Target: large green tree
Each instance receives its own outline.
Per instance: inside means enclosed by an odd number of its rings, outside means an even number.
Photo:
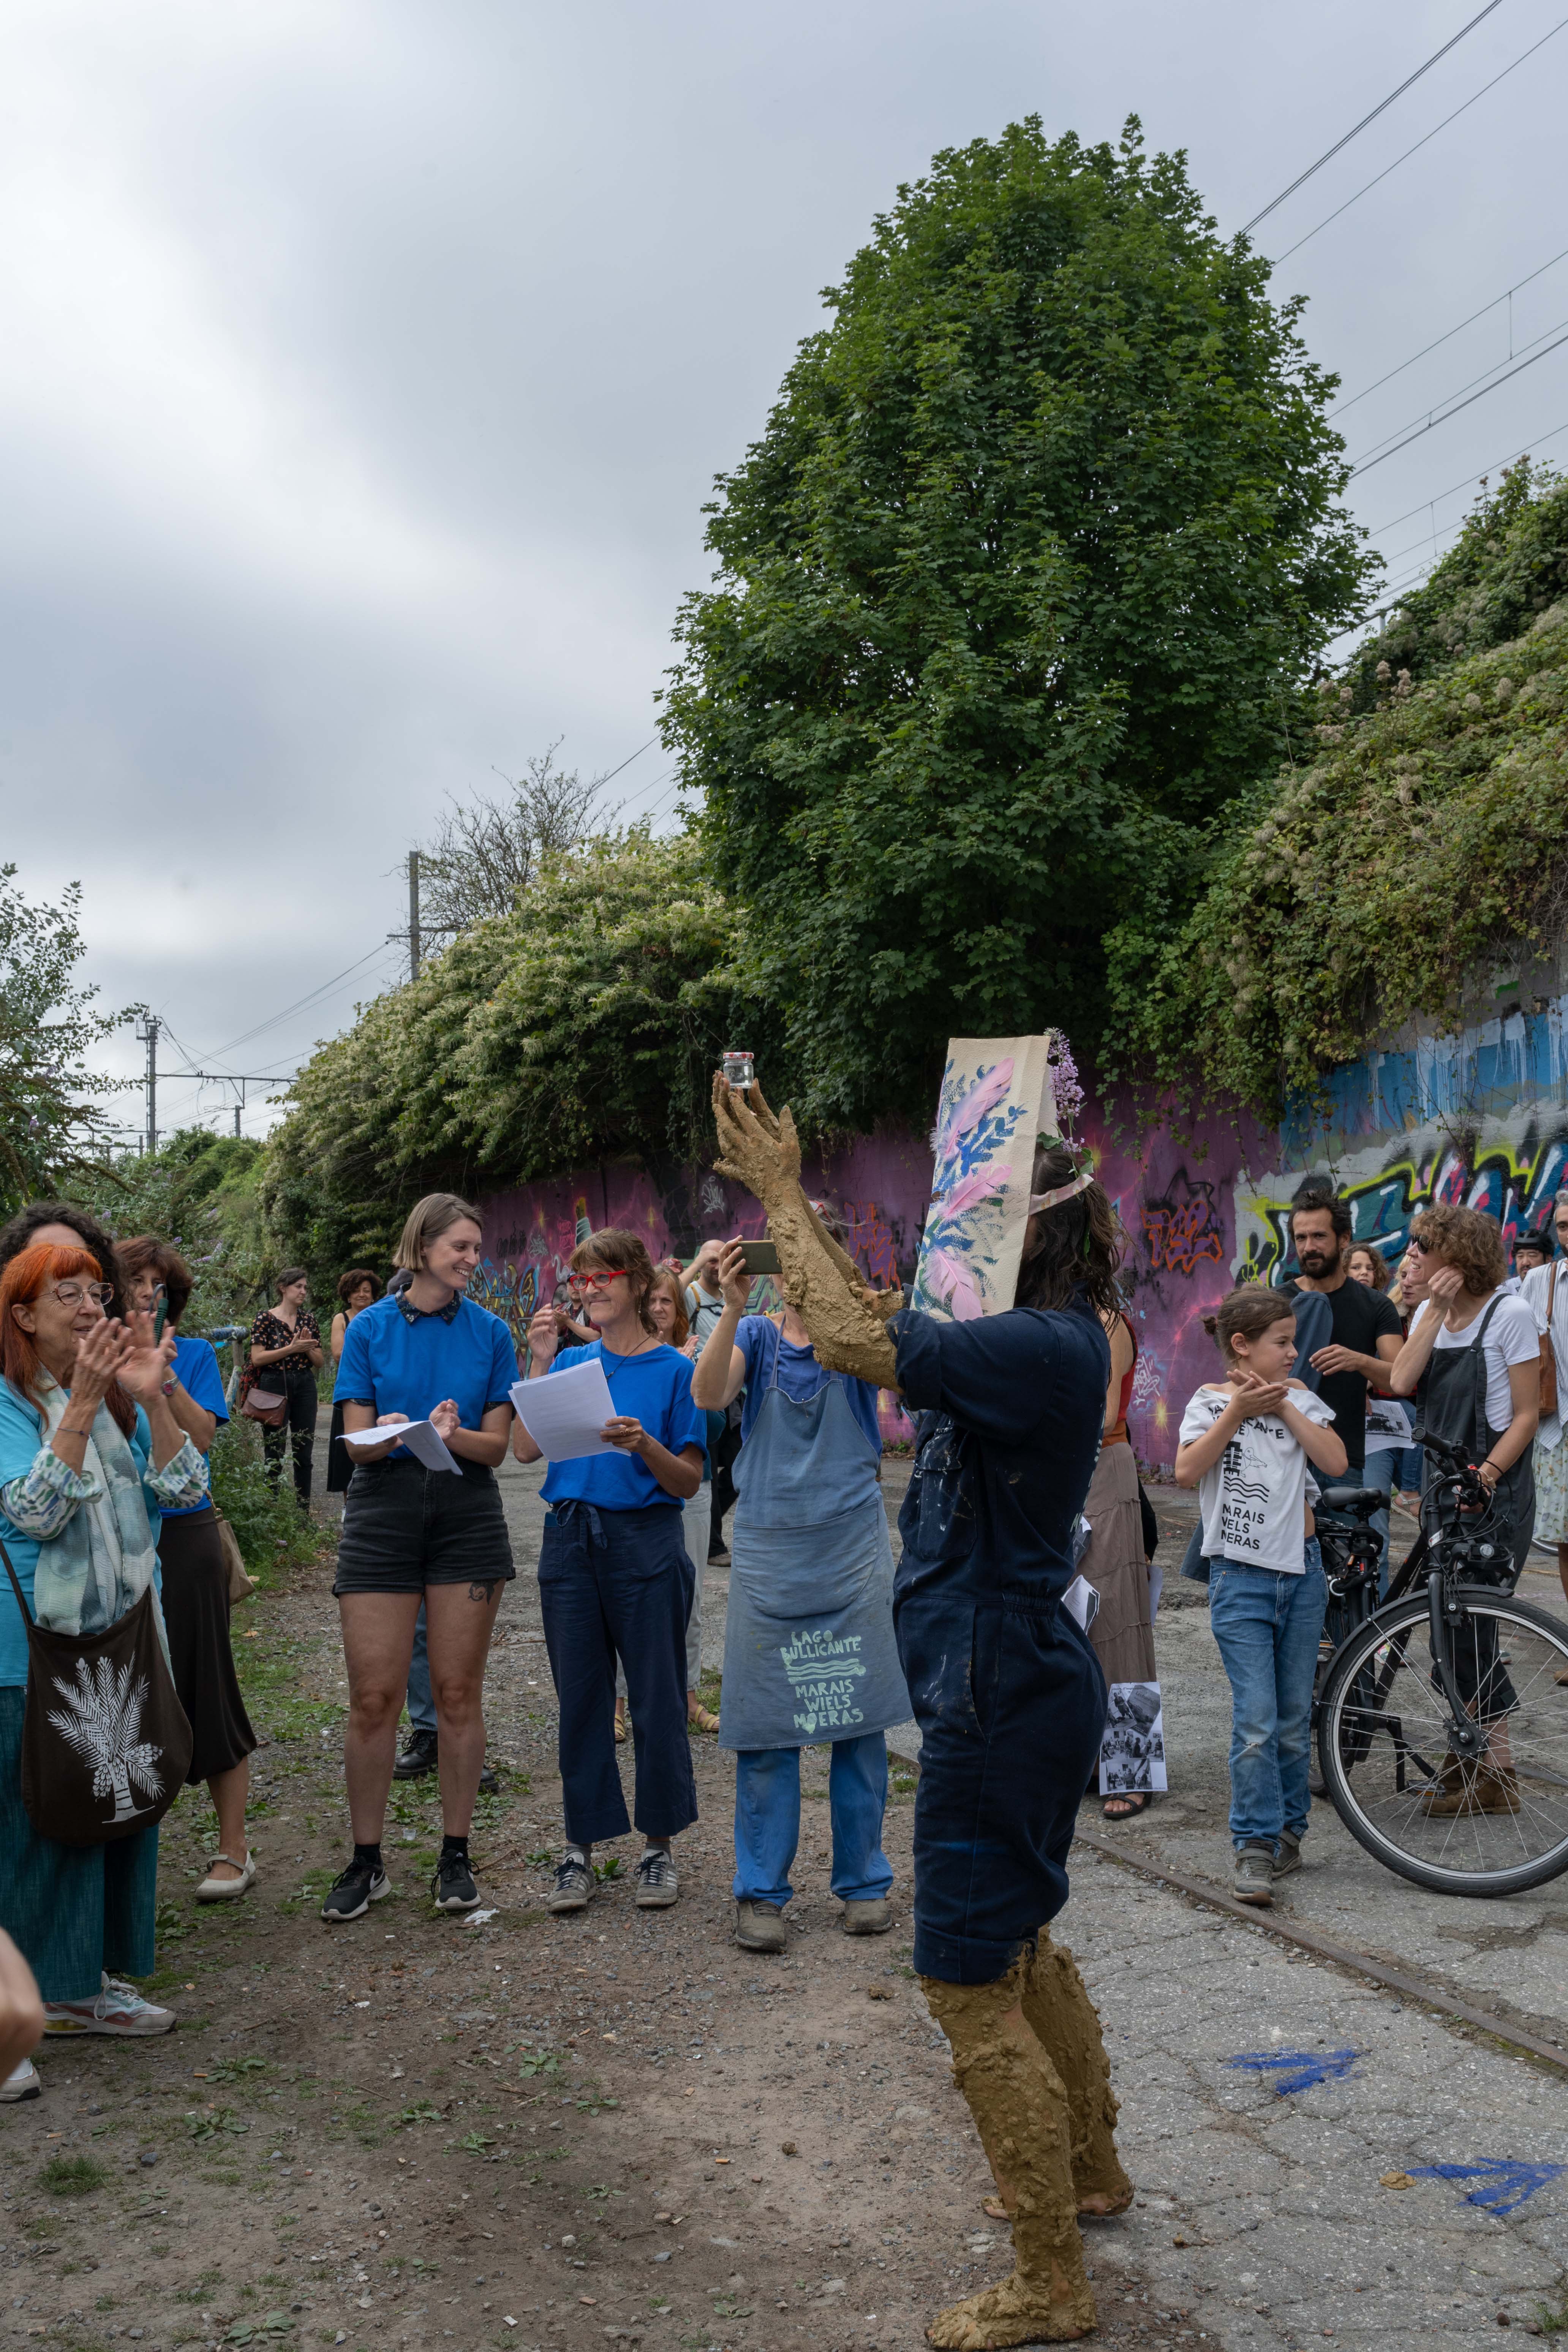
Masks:
[[[1104,1023],[1104,933],[1131,918],[1157,938],[1199,886],[1205,822],[1279,757],[1286,701],[1317,647],[1359,612],[1369,561],[1338,500],[1345,467],[1323,411],[1335,382],[1310,362],[1296,330],[1300,304],[1269,302],[1267,261],[1215,236],[1178,157],[1146,158],[1132,121],[1117,149],[1047,139],[1035,118],[935,159],[826,295],[834,321],[802,345],[762,438],[721,485],[708,533],[719,576],[682,606],[665,730],[704,807],[716,877],[749,908],[748,983],[780,1013],[803,1106],[826,1123],[862,1123],[881,1108],[928,1109],[931,1064],[949,1033],[1010,1033],[1060,1022],[1090,1039]]]

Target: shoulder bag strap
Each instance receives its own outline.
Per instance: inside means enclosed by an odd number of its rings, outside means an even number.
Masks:
[[[25,1624],[30,1628],[35,1622],[23,1592],[8,1551],[4,1543],[0,1540],[0,1559],[4,1564],[16,1599]]]

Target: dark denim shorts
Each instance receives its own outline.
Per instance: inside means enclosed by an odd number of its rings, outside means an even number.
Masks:
[[[347,1490],[333,1595],[358,1592],[418,1593],[428,1585],[512,1580],[515,1571],[499,1487],[491,1468],[465,1463],[461,1475],[426,1470],[417,1462],[406,1459],[356,1466]]]

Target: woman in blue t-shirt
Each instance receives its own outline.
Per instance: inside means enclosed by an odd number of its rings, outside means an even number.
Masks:
[[[881,1443],[875,1386],[823,1367],[800,1317],[786,1304],[781,1322],[743,1312],[752,1285],[737,1241],[719,1259],[724,1309],[705,1343],[692,1386],[699,1403],[719,1412],[743,1391],[719,1742],[736,1752],[735,1853],[736,1941],[746,1950],[781,1952],[800,1827],[800,1748],[830,1743],[831,1890],[841,1900],[845,1933],[875,1935],[889,1928],[892,1873],[880,1845],[888,1781],[885,1730],[911,1713],[893,1634],[891,1546],[879,1487]],[[822,1203],[812,1204],[830,1232],[837,1223]]]
[[[351,1694],[344,1764],[354,1843],[353,1858],[329,1892],[321,1915],[331,1925],[357,1919],[390,1891],[380,1846],[417,1618],[424,1607],[437,1722],[443,1841],[430,1893],[439,1910],[472,1911],[480,1900],[468,1857],[468,1832],[484,1759],[483,1680],[490,1636],[502,1590],[516,1575],[495,1470],[506,1454],[518,1365],[509,1327],[464,1296],[482,1257],[482,1230],[477,1212],[452,1193],[434,1193],[416,1203],[402,1231],[395,1263],[410,1276],[405,1287],[357,1313],[348,1328],[334,1388],[347,1437],[386,1434],[384,1444],[355,1447],[332,1591],[339,1601]],[[443,1463],[420,1429],[416,1447],[405,1444],[397,1424],[427,1423],[452,1459]]]
[[[626,1833],[629,1823],[616,1759],[613,1729],[616,1654],[625,1663],[635,1744],[635,1822],[646,1843],[636,1877],[637,1907],[668,1907],[679,1893],[670,1840],[698,1818],[687,1723],[685,1638],[696,1577],[682,1538],[682,1506],[701,1484],[705,1421],[691,1397],[691,1365],[659,1339],[647,1306],[656,1273],[643,1241],[629,1232],[606,1228],[579,1244],[571,1262],[582,1279],[588,1318],[600,1335],[590,1346],[558,1351],[555,1309],[542,1308],[530,1326],[530,1381],[599,1359],[616,1410],[600,1433],[612,1451],[552,1462],[542,1492],[549,1507],[539,1568],[543,1627],[558,1699],[565,1844],[548,1906],[554,1913],[582,1910],[593,1895],[592,1845]],[[520,1416],[512,1444],[520,1461],[537,1461],[542,1452]]]

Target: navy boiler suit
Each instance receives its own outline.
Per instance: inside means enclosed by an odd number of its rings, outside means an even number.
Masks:
[[[1107,1685],[1089,1641],[1058,1602],[1072,1579],[1071,1539],[1097,1462],[1111,1362],[1107,1337],[1081,1292],[1068,1311],[1021,1308],[971,1323],[943,1322],[907,1309],[889,1321],[906,1402],[922,1415],[913,1475],[899,1518],[904,1553],[895,1574],[894,1615],[898,1646],[923,1747],[914,1827],[915,1972],[961,1985],[996,1981],[1068,1900],[1067,1853],[1105,1721]]]

